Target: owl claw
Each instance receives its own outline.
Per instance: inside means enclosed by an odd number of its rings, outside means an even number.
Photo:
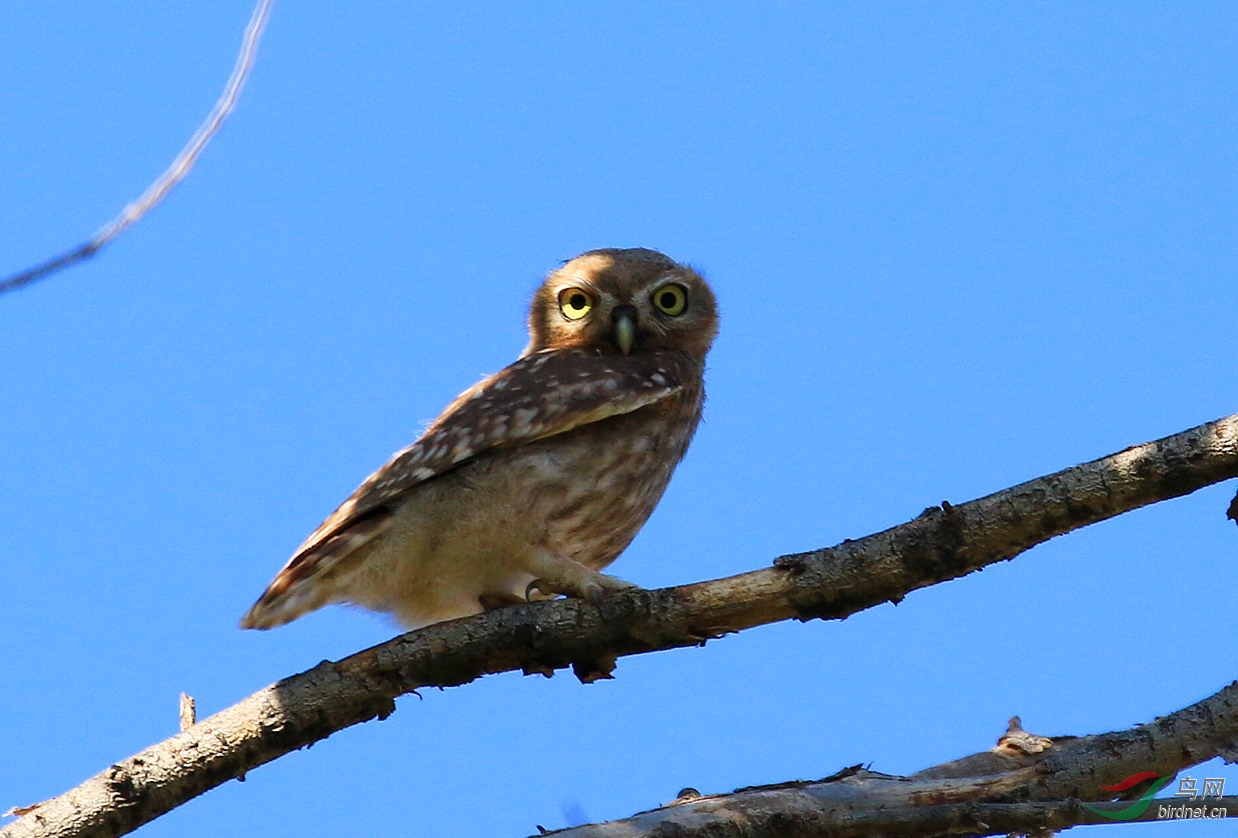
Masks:
[[[611,592],[630,589],[639,587],[621,579],[593,571],[590,577],[556,582],[543,578],[536,578],[529,583],[525,591],[525,598],[529,601],[554,597],[560,595],[584,599],[595,604]]]
[[[639,589],[639,586],[614,577],[598,573],[597,580],[586,584],[583,591],[584,598],[596,606],[608,595],[621,591]]]
[[[612,592],[635,589],[639,586],[619,578],[599,573],[594,580],[587,585],[585,593],[587,598],[594,601],[598,598]]]

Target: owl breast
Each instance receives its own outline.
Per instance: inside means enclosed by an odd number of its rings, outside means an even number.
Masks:
[[[652,512],[666,488],[676,465],[683,457],[700,417],[702,398],[700,386],[693,386],[671,397],[637,411],[583,426],[566,434],[497,455],[508,457],[506,469],[516,507],[535,525],[543,547],[599,570],[609,564],[626,548]]]

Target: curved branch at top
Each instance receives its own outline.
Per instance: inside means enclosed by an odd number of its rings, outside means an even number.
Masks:
[[[695,645],[722,634],[784,619],[839,618],[1012,557],[1059,534],[1238,476],[1238,414],[966,503],[933,507],[909,523],[832,548],[782,557],[771,567],[723,579],[661,590],[621,592],[594,605],[575,600],[531,603],[433,625],[281,681],[165,741],[111,767],[72,790],[42,804],[0,832],[0,836],[119,836],[217,785],[345,727],[392,713],[395,697],[424,686],[457,686],[486,674],[515,670],[545,674],[570,665],[584,682],[608,676],[618,656]]]
[[[241,48],[223,92],[207,117],[167,169],[136,199],[127,205],[89,240],[75,248],[13,275],[0,280],[0,294],[18,289],[93,256],[144,216],[164,199],[168,193],[186,177],[207,145],[218,132],[234,108],[254,63],[257,48],[269,15],[272,0],[258,0],[245,31]]]

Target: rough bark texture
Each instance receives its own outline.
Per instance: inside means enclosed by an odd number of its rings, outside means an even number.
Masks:
[[[1238,416],[1233,416],[962,504],[932,507],[909,523],[837,547],[782,557],[771,567],[727,578],[669,589],[623,592],[594,605],[575,600],[531,603],[425,628],[281,681],[133,757],[113,765],[75,789],[43,803],[0,832],[2,836],[119,836],[217,785],[345,727],[392,713],[396,696],[427,686],[455,686],[486,674],[512,670],[543,673],[570,666],[583,682],[608,677],[618,656],[699,644],[723,634],[785,619],[838,619],[885,601],[897,601],[914,589],[958,577],[1015,555],[1050,538],[1148,504],[1180,496],[1238,475]]]
[[[881,808],[867,798],[856,804],[825,803],[797,789],[747,795],[742,803],[737,802],[733,818],[718,817],[667,819],[649,826],[637,818],[557,832],[541,833],[559,838],[747,838],[867,838],[871,836],[901,836],[908,838],[979,838],[983,836],[1029,835],[1047,838],[1057,831],[1080,825],[1114,824],[1160,820],[1155,804],[1133,821],[1115,821],[1088,809],[1078,800],[1038,803],[962,803]],[[1228,818],[1238,817],[1238,797],[1209,798],[1207,806],[1228,809]],[[1119,813],[1128,803],[1094,803],[1095,808]],[[901,778],[888,778],[887,783],[900,784]],[[1166,801],[1178,807],[1183,801]]]
[[[1116,813],[1129,807],[1130,802],[1109,803],[1114,797],[1139,798],[1152,782],[1144,782],[1119,795],[1101,790],[1145,770],[1166,777],[1220,755],[1230,761],[1238,760],[1238,681],[1203,701],[1168,716],[1128,730],[1081,737],[1039,737],[1025,733],[1015,720],[993,750],[973,755],[905,777],[885,775],[856,767],[820,781],[750,788],[719,796],[683,795],[673,804],[626,819],[552,832],[559,838],[728,838],[854,838],[879,835],[970,836],[1029,834],[1079,825],[1115,822],[1081,805],[1080,800],[1096,801],[1094,807]],[[1148,807],[1137,820],[1157,820],[1159,804],[1226,808],[1230,817],[1238,818],[1238,798],[1191,800],[1169,798]]]

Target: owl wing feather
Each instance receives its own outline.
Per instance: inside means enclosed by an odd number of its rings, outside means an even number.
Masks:
[[[639,356],[603,355],[592,349],[552,349],[528,354],[459,395],[412,445],[397,452],[314,531],[295,553],[240,623],[245,628],[267,628],[284,623],[324,603],[310,600],[312,586],[304,584],[335,566],[343,559],[390,528],[395,506],[406,493],[486,452],[529,443],[617,415],[633,412],[679,391],[687,375],[682,356],[672,352],[651,352]]]

